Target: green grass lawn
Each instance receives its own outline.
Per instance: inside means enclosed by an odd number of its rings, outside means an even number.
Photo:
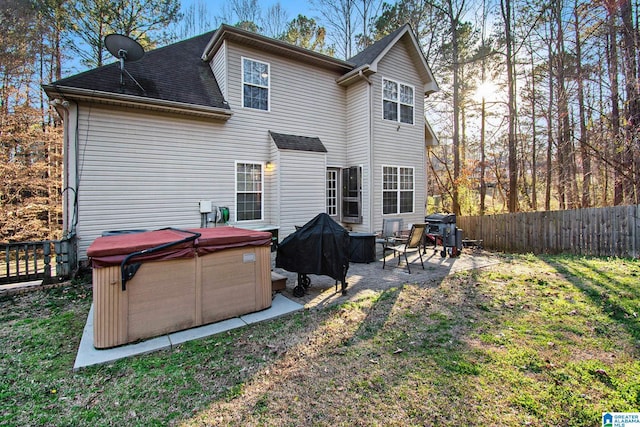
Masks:
[[[310,310],[181,345],[177,348],[72,372],[73,363],[91,301],[91,291],[81,284],[20,295],[0,300],[0,425],[97,426],[101,425],[374,426],[599,426],[602,411],[640,412],[640,261],[634,260],[528,255],[505,257],[502,264],[485,269],[457,274],[435,283],[408,284],[320,310]]]

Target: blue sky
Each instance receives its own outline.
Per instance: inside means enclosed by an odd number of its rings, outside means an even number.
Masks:
[[[269,7],[279,2],[287,15],[287,22],[292,20],[300,14],[313,18],[318,22],[320,21],[319,17],[320,15],[309,1],[301,0],[258,0],[262,15],[266,12]],[[224,8],[229,2],[229,0],[182,0],[181,4],[183,13],[193,4],[204,4],[208,13],[208,20],[211,26],[197,33],[202,33],[216,29],[216,18],[223,15]],[[63,77],[73,75],[88,69],[81,63],[79,58],[68,60],[65,65],[65,70],[63,70]],[[112,61],[107,52],[106,61],[107,64]],[[235,22],[227,22],[230,24],[235,24]],[[190,36],[196,35],[192,33]]]
[[[263,14],[271,6],[279,2],[287,14],[289,22],[299,14],[301,14],[318,19],[319,13],[313,10],[314,6],[309,1],[299,0],[259,0],[258,3]],[[199,1],[205,4],[208,10],[214,17],[222,14],[220,11],[230,2],[227,0],[182,0],[182,10],[186,11],[191,4],[198,4]]]

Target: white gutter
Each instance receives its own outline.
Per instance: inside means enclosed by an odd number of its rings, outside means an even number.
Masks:
[[[374,173],[375,175],[374,166],[374,150],[373,146],[374,142],[374,132],[373,127],[374,123],[373,116],[373,112],[372,81],[364,75],[362,69],[359,72],[360,77],[364,79],[367,83],[367,93],[369,108],[369,182],[369,230],[374,232]]]
[[[77,136],[75,132],[71,133],[77,123],[77,104],[72,105],[67,99],[53,98],[50,103],[61,114],[64,126],[63,137],[63,166],[64,164],[63,187],[62,191],[64,207],[63,212],[63,237],[67,237],[75,234],[75,219],[77,216],[77,195],[78,187],[77,162]],[[72,124],[70,108],[75,109],[74,120]]]
[[[224,120],[228,120],[233,114],[232,110],[217,107],[213,107],[159,99],[123,94],[62,86],[46,86],[44,88],[48,95],[53,98],[58,94],[76,100],[91,101],[95,102],[139,108],[157,110],[179,114],[203,116]]]
[[[376,69],[371,67],[369,64],[365,64],[341,76],[335,80],[337,84],[347,86],[356,78],[366,77],[365,73],[369,75],[375,73]]]

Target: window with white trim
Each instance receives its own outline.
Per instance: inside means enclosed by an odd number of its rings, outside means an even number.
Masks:
[[[414,124],[414,87],[388,79],[383,79],[383,119],[410,124]]]
[[[349,223],[362,224],[362,167],[358,166],[353,166],[351,167],[342,169],[342,195],[341,193],[342,205],[341,220],[345,223]]]
[[[410,167],[387,166],[383,166],[382,174],[383,182],[383,214],[388,214],[411,213],[414,211],[414,168]]]
[[[258,163],[246,163],[236,162],[236,221],[262,220],[263,216],[262,208],[263,192],[263,179],[262,164]]]
[[[270,66],[268,63],[263,62],[242,57],[243,107],[269,111]]]
[[[331,169],[327,169],[326,176],[326,213],[330,216],[334,217],[338,217],[338,169]]]

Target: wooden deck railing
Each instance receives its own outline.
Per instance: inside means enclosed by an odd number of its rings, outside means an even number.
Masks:
[[[50,240],[29,242],[0,243],[0,284],[15,283],[29,281],[41,280],[46,284],[54,278],[62,279],[70,276],[75,267],[74,245],[76,241],[72,238],[55,241]],[[55,261],[55,269],[52,271],[52,265]]]

